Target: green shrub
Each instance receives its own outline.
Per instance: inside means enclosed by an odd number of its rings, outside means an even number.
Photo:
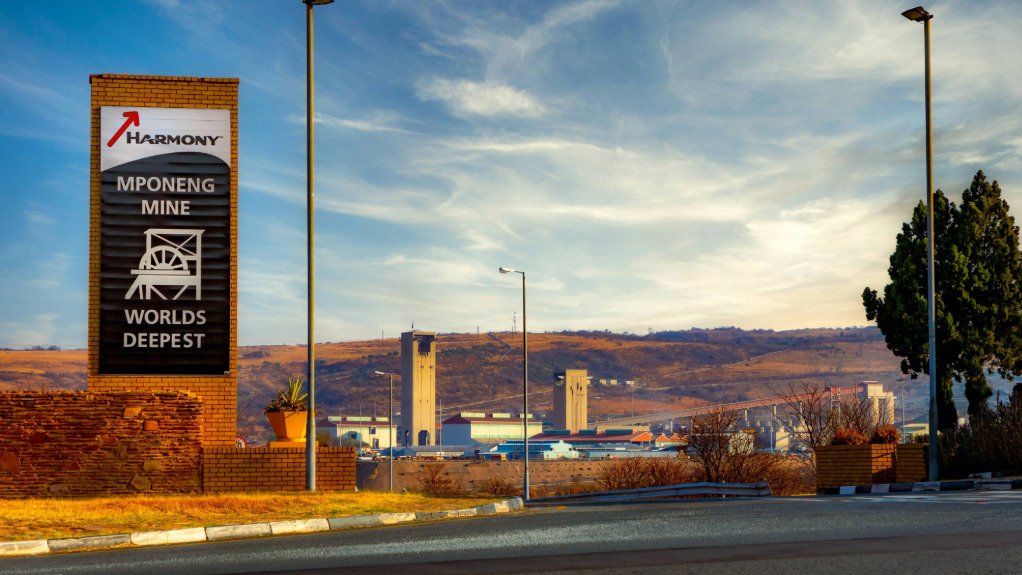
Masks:
[[[1007,404],[1001,403],[988,412],[972,415],[970,419],[970,423],[940,434],[939,456],[942,474],[961,477],[980,472],[1022,472],[1022,396],[1017,401],[1013,394],[1013,401]]]

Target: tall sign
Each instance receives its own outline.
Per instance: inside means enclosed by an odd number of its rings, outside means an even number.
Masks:
[[[231,111],[226,109],[100,106],[100,257],[98,374],[221,375],[230,371],[231,317]]]

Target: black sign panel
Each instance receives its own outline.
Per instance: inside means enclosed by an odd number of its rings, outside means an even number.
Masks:
[[[219,157],[200,152],[174,152],[145,157],[117,165],[101,172],[101,216],[99,373],[103,374],[222,375],[230,369],[231,305],[230,166]]]

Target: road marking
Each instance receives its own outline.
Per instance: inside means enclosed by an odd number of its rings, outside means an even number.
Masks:
[[[946,493],[942,495],[935,494],[919,495],[866,496],[844,497],[838,500],[845,503],[945,503],[976,504],[1015,504],[1022,503],[1022,492],[1002,493]]]
[[[770,498],[766,501],[781,503],[897,503],[951,503],[989,505],[996,504],[1022,504],[1022,490],[1014,490],[1010,492],[948,492],[923,494],[919,493],[909,493],[885,495],[826,496],[808,497],[776,497]]]

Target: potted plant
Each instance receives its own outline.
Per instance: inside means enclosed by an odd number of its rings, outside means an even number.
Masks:
[[[276,435],[279,442],[302,443],[306,435],[308,409],[308,394],[302,391],[302,381],[301,377],[289,378],[287,388],[278,392],[277,396],[269,402],[264,411]]]

